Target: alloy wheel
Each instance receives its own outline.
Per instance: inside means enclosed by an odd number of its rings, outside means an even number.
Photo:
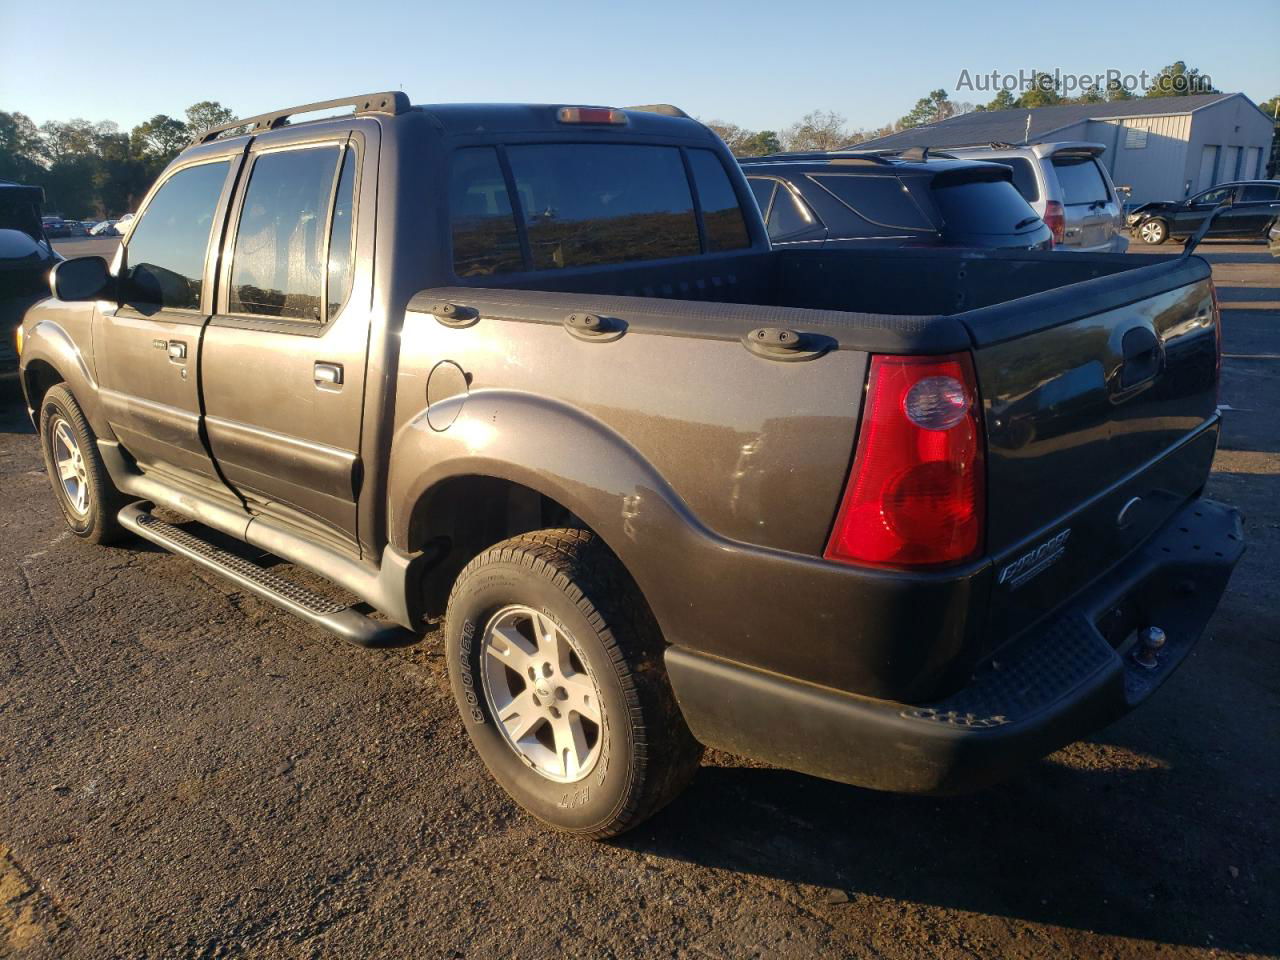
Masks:
[[[481,651],[481,679],[488,706],[507,742],[524,763],[549,780],[564,783],[576,782],[588,776],[599,758],[603,739],[603,709],[595,682],[575,641],[564,628],[546,615],[527,606],[513,605],[496,612],[484,630]]]
[[[68,421],[58,416],[52,426],[53,458],[66,500],[74,513],[81,518],[89,513],[90,499],[87,467],[76,435]]]

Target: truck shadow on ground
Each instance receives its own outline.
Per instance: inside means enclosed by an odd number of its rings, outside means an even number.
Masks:
[[[846,892],[853,901],[868,895],[1142,940],[1269,952],[1280,946],[1280,939],[1247,903],[1247,880],[1225,862],[1206,871],[1201,840],[1242,820],[1239,810],[1220,809],[1208,815],[1198,802],[1188,811],[1187,787],[1162,761],[1142,757],[1136,770],[1098,770],[1045,761],[1018,780],[973,796],[948,798],[908,797],[875,793],[780,770],[742,766],[704,766],[687,794],[650,824],[620,840],[622,846],[673,859]],[[1091,744],[1085,750],[1117,751],[1119,756],[1140,757],[1122,747]],[[823,893],[802,888],[799,893],[823,905]],[[736,762],[716,754],[711,761]]]

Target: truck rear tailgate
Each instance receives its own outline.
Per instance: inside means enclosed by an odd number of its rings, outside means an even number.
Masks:
[[[976,366],[987,429],[988,499],[987,550],[994,559],[993,593],[987,634],[997,646],[1092,582],[1142,544],[1205,484],[1217,446],[1218,329],[1208,266],[1197,258],[1181,258],[1113,277],[1089,281],[964,315],[974,340]]]

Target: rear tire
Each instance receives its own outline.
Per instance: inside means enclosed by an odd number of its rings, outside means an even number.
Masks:
[[[619,561],[593,533],[577,529],[548,529],[516,537],[494,546],[468,564],[454,583],[445,620],[446,653],[453,691],[471,740],[495,779],[528,812],[556,829],[599,839],[618,835],[653,815],[682,791],[698,768],[702,750],[685,725],[665,673],[662,637],[649,609]]]
[[[1153,218],[1143,222],[1138,228],[1137,232],[1143,242],[1152,245],[1163,244],[1169,237],[1167,222],[1157,218]]]
[[[126,532],[117,519],[118,512],[129,501],[114,487],[98,451],[96,437],[69,389],[62,383],[48,389],[41,402],[40,433],[45,465],[55,496],[68,527],[77,536],[96,544],[108,544],[124,538]]]

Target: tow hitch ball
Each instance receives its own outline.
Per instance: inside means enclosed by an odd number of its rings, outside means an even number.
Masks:
[[[1132,654],[1133,661],[1138,665],[1149,670],[1159,667],[1158,654],[1165,644],[1167,639],[1165,632],[1157,626],[1149,626],[1140,631],[1138,637],[1138,644]]]

